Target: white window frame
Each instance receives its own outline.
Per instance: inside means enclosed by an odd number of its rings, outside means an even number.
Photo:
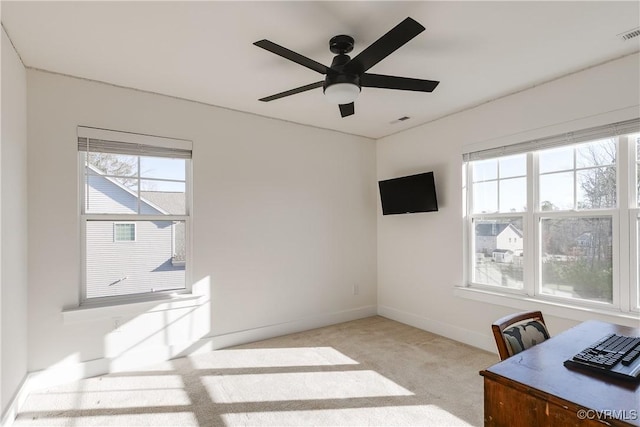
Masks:
[[[463,182],[465,225],[463,229],[464,244],[464,285],[458,288],[456,294],[468,298],[507,305],[504,301],[512,301],[511,305],[522,308],[530,308],[538,302],[557,309],[572,308],[582,312],[609,314],[623,318],[637,318],[640,311],[638,281],[639,274],[638,259],[640,255],[638,248],[640,211],[635,183],[638,165],[635,146],[627,136],[640,130],[640,118],[628,121],[535,141],[487,150],[489,154],[468,153],[464,155]],[[612,219],[613,235],[612,249],[613,263],[613,303],[604,303],[586,300],[556,297],[541,293],[541,270],[542,266],[541,241],[541,219],[546,218],[556,218],[607,217]],[[539,210],[538,177],[538,152],[546,148],[596,141],[607,137],[616,139],[617,151],[617,208],[556,211],[543,211]],[[481,284],[472,282],[475,258],[474,220],[514,217],[524,215],[523,222],[524,254],[524,285],[522,290]],[[527,153],[527,212],[479,214],[473,214],[472,161],[491,158],[500,158],[518,153]],[[574,170],[583,169],[574,164]],[[578,133],[579,139],[573,138]]]
[[[629,265],[629,281],[631,288],[629,306],[631,311],[640,312],[640,197],[636,182],[640,169],[640,163],[637,140],[640,140],[640,133],[629,135],[627,144],[628,148],[627,156],[629,160],[628,164],[629,168],[628,175],[631,177],[629,182],[635,184],[629,186],[627,194],[628,198],[628,228],[625,234],[629,236],[629,246],[630,250]]]
[[[192,186],[191,155],[192,141],[140,134],[80,126],[76,128],[79,144],[78,156],[79,188],[78,204],[81,228],[80,233],[81,266],[80,273],[80,306],[91,307],[100,307],[135,302],[141,302],[165,299],[169,297],[191,294],[192,290],[191,281],[191,236]],[[185,248],[186,252],[185,263],[185,281],[184,288],[171,290],[102,297],[87,298],[87,284],[86,224],[91,221],[104,221],[136,224],[136,234],[138,221],[185,221]],[[81,146],[91,140],[124,143],[129,147],[137,144],[139,153],[124,153],[139,156],[153,156],[153,149],[157,149],[166,153],[175,150],[183,155],[188,152],[189,157],[185,159],[185,212],[181,215],[151,215],[135,213],[129,214],[86,213],[86,158]]]
[[[117,221],[113,223],[113,242],[116,243],[127,243],[136,242],[137,240],[137,227],[135,222],[130,221],[124,222],[126,221]],[[117,226],[119,225],[133,225],[133,229],[134,235],[133,240],[118,240],[117,237]]]

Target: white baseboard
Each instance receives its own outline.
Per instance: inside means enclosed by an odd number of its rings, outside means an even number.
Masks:
[[[26,377],[19,391],[10,404],[2,419],[2,427],[10,427],[29,392],[90,377],[111,373],[131,371],[175,358],[201,353],[303,331],[377,315],[377,309],[376,305],[371,305],[343,311],[312,316],[292,321],[214,336],[205,337],[195,342],[182,345],[152,347],[113,358],[102,358],[76,363],[67,363],[30,373]]]
[[[200,348],[192,349],[188,354],[196,354],[199,352],[204,352],[252,342],[317,328],[377,315],[377,306],[371,305],[343,311],[324,314],[320,315],[272,325],[205,338],[199,341]]]
[[[495,344],[492,336],[480,334],[476,332],[414,314],[386,306],[378,305],[378,315],[409,325],[458,341],[489,352],[496,353]]]

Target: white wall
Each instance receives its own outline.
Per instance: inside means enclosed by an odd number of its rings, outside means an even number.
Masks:
[[[464,146],[487,147],[638,116],[638,54],[594,68],[378,141],[283,122],[181,100],[33,70],[28,70],[28,198],[29,254],[28,369],[66,372],[73,366],[80,377],[125,367],[128,355],[176,354],[157,350],[175,348],[182,354],[204,347],[204,342],[236,342],[372,314],[377,304],[380,314],[492,350],[493,344],[487,324],[514,309],[456,297],[452,287],[462,284],[462,243],[461,154]],[[166,310],[155,307],[145,313],[112,311],[94,316],[64,317],[62,311],[78,304],[80,272],[76,128],[82,125],[194,140],[194,190],[192,283],[208,299],[206,304]],[[435,213],[381,217],[375,181],[430,170],[435,171],[440,211]],[[573,319],[548,315],[552,334],[576,323]],[[113,332],[115,318],[125,324],[119,332]]]
[[[0,187],[0,363],[0,414],[4,414],[19,388],[27,373],[27,155],[27,85],[26,72],[3,28],[1,46],[2,56],[1,99]]]
[[[371,140],[270,119],[148,93],[28,69],[29,177],[30,276],[29,301],[29,371],[84,366],[79,375],[114,369],[114,363],[138,352],[150,356],[165,348],[179,348],[183,354],[201,347],[208,337],[221,337],[236,333],[248,339],[260,339],[272,334],[375,314],[376,295],[376,200],[375,143]],[[156,310],[144,314],[109,312],[96,320],[63,318],[62,310],[78,304],[80,268],[76,126],[81,125],[193,140],[193,250],[192,279],[197,291],[211,298],[205,305],[169,310]],[[112,332],[115,317],[124,324],[119,332]],[[103,361],[97,371],[85,371],[95,361]],[[353,295],[353,285],[359,285],[359,295]]]
[[[389,317],[493,351],[494,345],[489,326],[495,319],[522,308],[498,305],[466,299],[454,294],[454,287],[463,285],[463,255],[462,157],[463,147],[477,149],[530,140],[535,138],[632,118],[640,116],[639,58],[637,54],[607,63],[386,138],[377,141],[377,166],[378,180],[426,171],[434,170],[440,208],[440,212],[382,217],[378,206],[378,293],[379,313]],[[575,318],[564,317],[562,310],[553,310],[553,315],[546,315],[552,334],[577,324]]]

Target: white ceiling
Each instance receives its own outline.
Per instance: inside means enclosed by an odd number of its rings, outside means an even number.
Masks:
[[[2,23],[26,66],[202,102],[209,104],[376,139],[639,50],[640,37],[624,42],[617,35],[640,26],[640,1],[564,2],[518,1],[486,2],[431,1],[413,2],[349,1],[250,2],[24,2],[2,1]],[[436,80],[442,82],[433,93],[425,93],[365,88],[356,102],[356,115],[341,119],[337,106],[324,101],[321,88],[267,103],[257,99],[323,79],[322,75],[252,45],[256,40],[267,39],[329,66],[333,55],[328,48],[328,40],[336,34],[348,34],[355,38],[354,56],[409,15],[426,27],[425,31],[371,69],[372,73]],[[397,123],[397,119],[409,115],[410,120]]]

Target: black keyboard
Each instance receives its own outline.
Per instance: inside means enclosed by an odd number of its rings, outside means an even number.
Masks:
[[[610,334],[576,354],[572,359],[565,361],[565,366],[570,367],[579,367],[602,373],[608,375],[618,377],[629,380],[640,380],[640,337],[631,337],[615,334]]]

